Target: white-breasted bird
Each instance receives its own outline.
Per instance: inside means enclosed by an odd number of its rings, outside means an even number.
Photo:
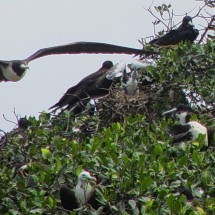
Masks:
[[[173,114],[174,119],[180,123],[178,125],[174,125],[170,133],[172,136],[174,140],[173,141],[174,143],[178,143],[184,141],[196,140],[199,136],[200,134],[205,135],[205,146],[209,146],[212,144],[214,132],[214,129],[210,127],[207,128],[207,127],[196,121],[192,121],[190,120],[191,116],[190,111],[191,113],[191,108],[185,105],[181,104],[180,103],[177,107],[170,110],[162,113],[163,117],[165,115]]]
[[[92,177],[88,171],[83,171],[78,175],[78,180],[76,185],[72,190],[67,187],[66,185],[61,185],[60,190],[60,197],[63,208],[71,211],[79,208],[88,204],[93,208],[96,210],[102,205],[98,202],[96,198],[96,178]]]

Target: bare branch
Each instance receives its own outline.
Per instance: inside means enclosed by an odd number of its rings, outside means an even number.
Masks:
[[[5,120],[6,121],[14,124],[17,125],[16,123],[6,118],[6,117],[3,113],[3,117]]]
[[[201,37],[198,43],[199,45],[201,43],[209,30],[211,25],[212,25],[213,21],[215,21],[215,15],[213,16],[212,16],[210,21],[207,27],[201,36]]]

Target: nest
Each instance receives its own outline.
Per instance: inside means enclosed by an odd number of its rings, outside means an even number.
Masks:
[[[148,97],[145,93],[141,91],[140,93],[133,95],[127,95],[125,94],[121,91],[114,89],[115,90],[111,90],[110,94],[106,97],[99,100],[98,109],[98,114],[101,120],[105,120],[105,121],[110,123],[118,121],[123,121],[126,116],[131,115],[136,115],[137,113],[142,114],[144,114],[146,110],[145,105],[148,101]]]

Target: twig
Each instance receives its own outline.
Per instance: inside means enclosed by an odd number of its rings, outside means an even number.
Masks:
[[[3,117],[6,121],[14,124],[17,125],[16,123],[12,121],[7,119],[5,115],[3,113]]]
[[[198,43],[199,44],[202,42],[209,29],[209,28],[212,24],[215,19],[215,15],[213,16],[212,16],[207,28],[205,30],[201,36],[201,37]]]

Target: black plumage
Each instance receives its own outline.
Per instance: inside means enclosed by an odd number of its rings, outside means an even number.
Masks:
[[[152,40],[148,43],[151,44],[161,46],[175,45],[181,42],[189,42],[193,43],[195,41],[199,34],[199,30],[195,29],[192,23],[192,18],[189,16],[185,16],[182,21],[182,23],[177,29],[173,30],[171,30],[163,36],[160,37]]]
[[[102,65],[102,67],[97,71],[89,75],[83,79],[76,85],[68,89],[61,99],[56,104],[49,108],[50,109],[56,108],[54,110],[54,111],[60,108],[67,107],[64,109],[70,110],[74,109],[77,104],[82,101],[88,100],[90,98],[97,98],[105,96],[109,94],[109,90],[111,86],[116,73],[123,72],[125,66],[121,67],[118,68],[118,64],[114,66],[112,62],[110,61],[105,61]]]
[[[78,208],[79,206],[76,198],[75,197],[74,191],[70,189],[70,188],[65,185],[61,185],[60,190],[60,194],[61,204],[64,209],[71,211]]]
[[[57,54],[83,54],[81,53],[90,54],[96,54],[100,53],[105,54],[130,54],[139,55],[141,56],[147,54],[145,55],[159,54],[159,53],[151,51],[149,51],[141,49],[137,49],[126,47],[109,44],[105,43],[89,42],[75,42],[77,43],[72,43],[64,45],[57,46],[46,48],[41,49],[37,51],[33,54],[23,60],[18,60],[6,61],[0,60],[0,82],[3,81],[10,81],[15,82],[21,80],[24,76],[26,72],[29,67],[28,66],[29,62],[33,61],[34,60],[45,56]]]

